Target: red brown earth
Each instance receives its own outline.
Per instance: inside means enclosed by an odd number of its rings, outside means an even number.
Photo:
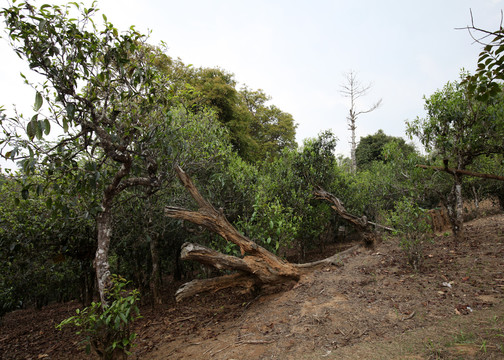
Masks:
[[[504,359],[504,213],[466,222],[466,240],[457,243],[449,233],[438,233],[425,247],[425,263],[421,272],[415,272],[407,265],[397,239],[387,239],[373,249],[361,249],[339,266],[325,267],[306,275],[293,288],[269,294],[240,295],[231,291],[201,295],[177,304],[172,300],[175,287],[165,289],[165,304],[154,308],[146,306],[141,309],[143,318],[136,323],[137,345],[133,351],[132,359],[406,359]],[[57,332],[55,325],[74,313],[79,303],[52,304],[41,310],[20,310],[7,314],[0,322],[0,359],[90,359],[79,348],[79,341],[70,328]]]

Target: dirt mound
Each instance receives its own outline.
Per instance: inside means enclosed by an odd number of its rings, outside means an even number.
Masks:
[[[425,359],[434,358],[495,359],[504,357],[504,215],[500,214],[466,223],[466,239],[458,244],[448,233],[437,236],[425,248],[426,258],[422,272],[415,273],[406,264],[395,239],[385,241],[372,250],[361,249],[339,266],[323,268],[304,276],[295,287],[273,294],[240,295],[230,291],[199,296],[180,304],[171,302],[159,307],[142,309],[143,319],[135,326],[139,337],[132,359],[356,359]],[[78,342],[68,329],[58,333],[53,326],[71,313],[77,304],[51,305],[41,311],[27,310],[7,314],[0,326],[0,359],[48,358],[52,359],[89,358],[77,352]]]

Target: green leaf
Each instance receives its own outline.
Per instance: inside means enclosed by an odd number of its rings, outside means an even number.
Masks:
[[[68,113],[68,118],[72,121],[75,115],[75,105],[73,103],[69,103],[66,107],[67,115]]]
[[[35,124],[35,134],[38,140],[41,140],[43,136],[43,121],[36,121]]]
[[[31,120],[27,125],[26,131],[28,136],[30,139],[30,140],[34,138],[36,133],[37,119],[38,115],[34,115]]]
[[[47,22],[46,20],[41,20],[39,24],[39,31],[42,32]]]
[[[496,55],[500,54],[503,50],[504,52],[504,45],[502,45],[496,50],[495,55]]]
[[[69,128],[68,124],[68,120],[65,116],[63,119],[63,130],[66,134],[67,133]]]
[[[44,122],[44,131],[45,135],[49,135],[51,128],[50,123],[48,119],[45,119]]]
[[[24,188],[23,190],[22,188],[21,195],[24,200],[27,200],[29,196],[29,192],[28,188]]]
[[[38,92],[36,92],[36,94],[34,106],[34,111],[39,111],[43,103],[43,99],[40,93]]]

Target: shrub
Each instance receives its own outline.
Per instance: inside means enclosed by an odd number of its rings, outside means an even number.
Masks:
[[[82,310],[76,309],[77,315],[71,317],[61,322],[57,327],[59,329],[66,325],[70,324],[80,328],[76,334],[85,336],[82,341],[86,344],[86,352],[90,354],[91,348],[95,351],[101,359],[124,359],[130,354],[129,351],[137,334],[131,332],[131,325],[136,319],[140,318],[139,310],[136,304],[139,299],[139,294],[138,290],[129,291],[124,288],[128,283],[125,279],[117,275],[112,275],[112,286],[109,292],[109,305],[105,307],[99,302],[93,302],[90,307],[85,308]]]
[[[398,235],[400,239],[400,245],[406,256],[408,264],[416,270],[420,270],[424,258],[423,253],[423,247],[431,232],[431,228],[428,222],[428,216],[427,211],[421,208],[411,199],[404,198],[396,203],[394,211],[390,211],[388,215],[389,223],[395,230],[394,235]]]

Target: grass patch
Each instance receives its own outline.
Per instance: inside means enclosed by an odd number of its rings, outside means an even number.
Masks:
[[[472,329],[466,327],[455,334],[452,340],[443,345],[430,340],[426,344],[426,354],[429,359],[473,359],[498,358],[504,355],[504,316],[493,315],[490,319],[483,319],[478,324],[473,324]]]

